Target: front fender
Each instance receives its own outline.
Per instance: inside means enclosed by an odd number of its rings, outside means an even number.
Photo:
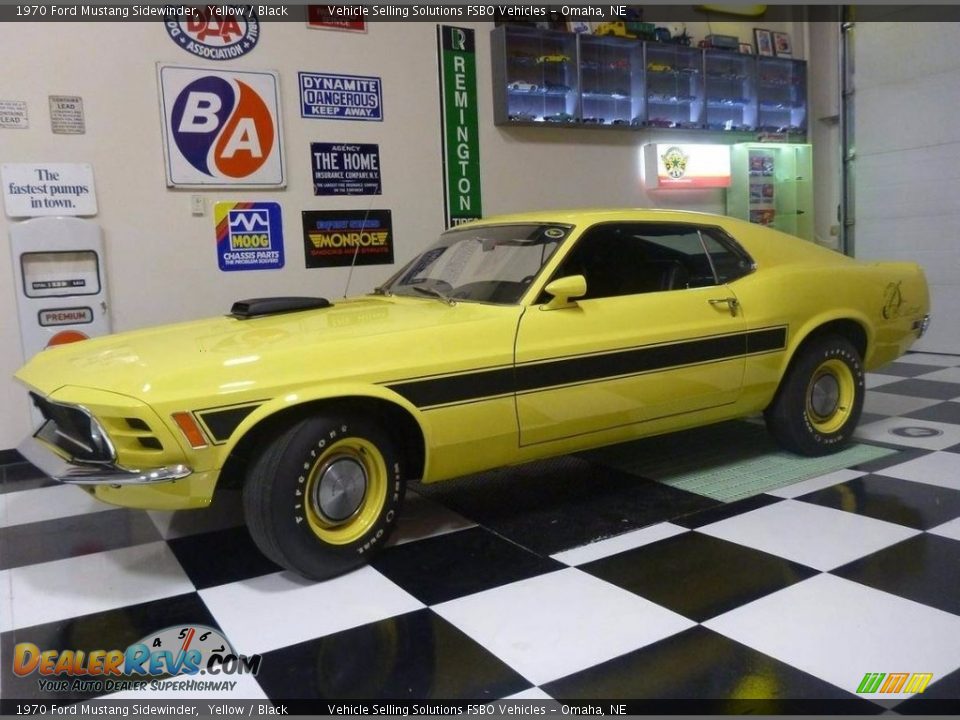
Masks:
[[[308,386],[272,399],[264,403],[246,417],[234,431],[224,447],[221,457],[224,462],[250,435],[263,422],[311,404],[352,399],[363,399],[389,403],[406,412],[418,426],[424,441],[425,450],[431,446],[431,431],[421,412],[407,400],[390,389],[380,385],[359,383],[328,383],[314,386]],[[429,452],[424,461],[429,462]]]

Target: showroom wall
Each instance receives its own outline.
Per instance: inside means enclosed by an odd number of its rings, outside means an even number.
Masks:
[[[855,146],[854,179],[855,187],[854,240],[856,257],[867,259],[898,259],[918,261],[924,266],[931,288],[933,321],[929,333],[916,346],[930,352],[960,353],[960,248],[960,129],[956,116],[960,103],[960,22],[857,22],[854,32]]]
[[[234,299],[277,294],[319,294],[334,298],[344,295],[347,269],[305,269],[300,210],[391,208],[398,264],[404,262],[433,239],[444,225],[435,23],[371,23],[366,34],[307,29],[301,22],[262,22],[258,46],[246,56],[226,62],[201,61],[179,48],[158,23],[100,23],[0,24],[0,46],[5,50],[0,99],[27,102],[29,129],[0,129],[0,162],[92,163],[99,205],[96,221],[104,228],[111,314],[115,331],[227,312]],[[724,191],[646,192],[639,182],[639,146],[652,140],[702,140],[704,136],[665,131],[640,132],[558,128],[500,128],[493,126],[490,78],[490,23],[453,23],[476,29],[483,212],[487,215],[524,209],[595,206],[658,206],[724,212]],[[170,190],[166,187],[155,62],[197,67],[279,71],[288,184],[283,191]],[[274,200],[282,205],[287,265],[283,269],[224,273],[217,268],[212,203],[222,200]],[[309,71],[376,76],[382,78],[384,118],[383,123],[301,119],[298,104],[297,71]],[[313,196],[308,151],[310,142],[378,143],[384,194],[351,199]],[[14,447],[29,428],[26,392],[9,379],[22,362],[10,252],[0,251],[0,393],[0,450]],[[52,134],[48,106],[48,95],[81,96],[85,115],[86,134]],[[357,267],[350,292],[365,292],[392,272],[390,266]],[[749,42],[753,23],[688,24],[691,34],[732,32]],[[764,22],[762,26],[792,34],[796,57],[803,57],[806,40],[802,23]],[[204,216],[190,214],[193,195],[203,196]],[[11,221],[0,216],[0,238],[8,238]]]

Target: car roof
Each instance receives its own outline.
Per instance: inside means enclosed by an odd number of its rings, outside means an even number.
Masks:
[[[470,227],[523,222],[568,224],[575,225],[592,224],[600,222],[647,221],[685,222],[710,225],[727,224],[734,219],[724,216],[708,213],[690,211],[641,208],[627,209],[595,208],[577,209],[547,210],[491,216],[468,223]]]

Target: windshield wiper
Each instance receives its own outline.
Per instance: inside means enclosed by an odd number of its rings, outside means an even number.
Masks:
[[[455,305],[455,301],[451,298],[433,287],[425,287],[416,285],[412,285],[411,288],[416,292],[433,297],[441,300],[449,305]]]
[[[387,290],[387,286],[388,285],[384,284],[373,289],[372,294],[377,295],[389,296],[391,293]]]

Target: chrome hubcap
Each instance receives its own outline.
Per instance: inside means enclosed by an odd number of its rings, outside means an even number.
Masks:
[[[831,416],[837,409],[840,397],[840,387],[836,378],[830,374],[825,374],[816,380],[811,388],[810,399],[810,407],[817,416],[823,418]]]
[[[330,459],[320,473],[319,481],[315,483],[311,500],[315,513],[327,523],[342,523],[354,515],[361,506],[367,488],[367,476],[364,466],[351,456],[339,456]]]

